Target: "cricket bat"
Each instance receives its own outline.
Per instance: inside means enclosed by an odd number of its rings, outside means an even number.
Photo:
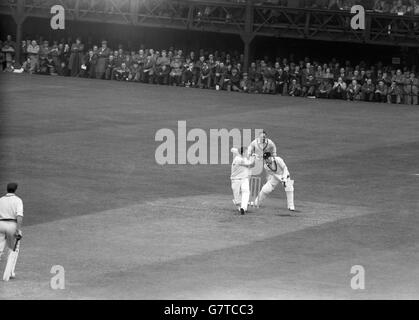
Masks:
[[[12,252],[9,255],[5,269],[3,276],[3,280],[8,282],[11,276],[14,271],[16,264],[18,256],[20,244],[20,240],[21,238],[20,237],[16,239],[15,245]]]

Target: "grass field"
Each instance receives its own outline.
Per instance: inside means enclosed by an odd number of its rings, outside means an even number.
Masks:
[[[17,278],[7,283],[0,283],[0,299],[295,299],[322,299],[419,298],[419,108],[410,106],[307,99],[264,95],[250,95],[184,88],[57,77],[14,75],[0,75],[0,187],[13,180],[20,183],[18,193],[24,201],[25,215],[24,237],[17,267]],[[234,211],[229,180],[230,165],[157,165],[155,159],[155,132],[162,128],[177,129],[177,120],[186,120],[188,128],[264,128],[275,141],[295,180],[297,216],[287,216],[284,192],[279,188],[262,208],[242,217]],[[51,290],[51,268],[54,264],[65,267],[66,290]],[[362,265],[365,269],[365,290],[352,290],[350,286],[352,265]]]

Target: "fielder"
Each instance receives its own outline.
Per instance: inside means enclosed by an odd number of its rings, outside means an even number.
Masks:
[[[251,167],[254,166],[255,159],[253,156],[249,158],[245,156],[246,147],[241,147],[239,151],[237,148],[232,148],[231,151],[235,156],[232,163],[231,170],[231,185],[234,197],[233,202],[237,208],[237,209],[243,216],[247,211],[250,194],[249,185],[249,177],[251,174]]]
[[[264,162],[264,167],[267,174],[267,182],[263,186],[258,196],[255,200],[255,205],[259,206],[262,202],[275,188],[279,183],[282,183],[284,187],[287,199],[287,206],[290,211],[295,211],[294,200],[294,181],[290,179],[290,174],[286,165],[283,159],[277,156],[273,156],[270,152],[265,152],[263,156]]]
[[[16,239],[22,236],[22,232],[21,229],[23,221],[23,202],[19,197],[15,195],[18,185],[15,183],[9,183],[7,186],[7,194],[0,198],[0,261],[3,254],[6,250],[6,257],[8,257],[9,253],[13,249]],[[13,269],[11,278],[16,277]]]

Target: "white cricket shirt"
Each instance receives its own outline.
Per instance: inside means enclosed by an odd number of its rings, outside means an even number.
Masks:
[[[0,220],[9,219],[17,219],[17,216],[22,216],[23,218],[23,203],[21,199],[19,197],[12,193],[7,193],[6,195],[0,198]]]

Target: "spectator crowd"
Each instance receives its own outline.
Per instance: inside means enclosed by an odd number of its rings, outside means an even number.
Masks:
[[[121,44],[114,50],[109,47],[107,41],[102,41],[100,45],[85,46],[79,37],[72,43],[29,40],[21,42],[22,59],[20,63],[15,61],[16,44],[9,35],[6,40],[0,43],[1,51],[1,65],[4,72],[53,75],[165,85],[169,85],[262,94],[276,94],[312,98],[325,98],[418,105],[419,81],[415,65],[409,68],[390,65],[386,66],[379,62],[373,65],[367,65],[364,61],[354,66],[349,60],[342,63],[335,59],[325,62],[313,60],[308,57],[298,61],[293,58],[276,58],[273,62],[266,58],[251,62],[248,70],[243,70],[244,55],[237,52],[230,53],[217,51],[209,52],[203,50],[186,52],[181,49],[170,48],[159,51],[141,45],[138,51],[125,51]]]

